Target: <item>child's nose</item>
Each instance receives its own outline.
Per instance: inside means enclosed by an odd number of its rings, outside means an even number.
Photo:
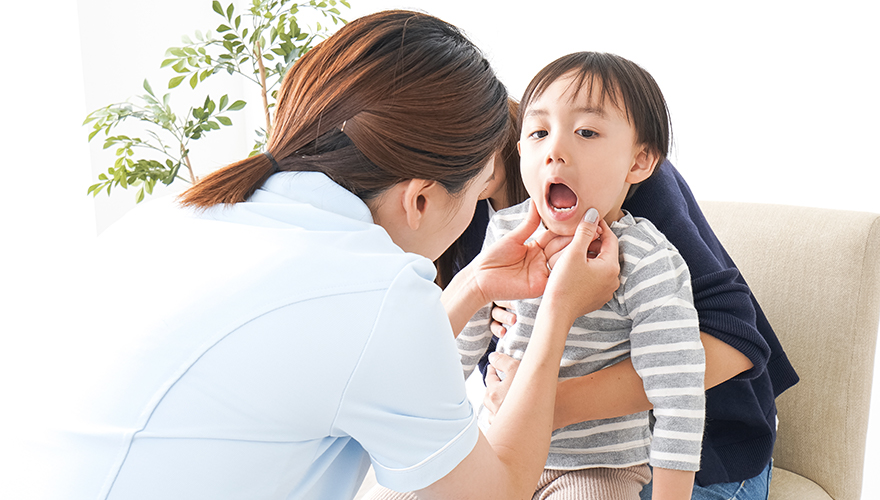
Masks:
[[[555,138],[548,142],[548,147],[545,162],[549,165],[553,163],[565,163],[568,158],[567,150],[563,141],[559,138]]]

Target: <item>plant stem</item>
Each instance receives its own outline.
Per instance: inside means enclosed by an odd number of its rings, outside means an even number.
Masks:
[[[255,58],[257,62],[259,70],[261,91],[266,122],[266,143],[268,146],[272,133],[272,125],[267,95],[266,72],[262,59],[260,40],[255,41]]]
[[[183,144],[181,144],[181,153],[183,157],[184,162],[189,172],[190,176],[190,180],[193,185],[198,181],[194,174],[188,154]]]

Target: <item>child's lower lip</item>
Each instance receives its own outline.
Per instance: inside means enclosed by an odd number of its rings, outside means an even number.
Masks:
[[[554,220],[560,222],[566,221],[570,219],[575,216],[577,205],[574,206],[567,209],[558,209],[554,207],[548,203],[547,205],[548,211],[548,215]]]

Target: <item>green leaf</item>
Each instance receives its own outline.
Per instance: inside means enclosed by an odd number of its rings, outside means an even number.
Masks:
[[[144,198],[144,189],[145,188],[141,187],[138,192],[136,198],[136,203],[140,203]]]
[[[191,88],[195,88],[198,82],[198,77],[199,77],[198,73],[193,73],[189,83],[190,83]]]
[[[195,33],[196,38],[200,41],[204,41],[205,39],[201,31],[200,30],[196,30]]]
[[[220,100],[219,103],[219,111],[223,111],[226,107],[229,101],[228,95],[223,95]]]
[[[169,82],[168,87],[169,89],[177,87],[186,77],[185,75],[181,76],[180,76],[172,78]]]
[[[227,31],[231,31],[232,28],[224,24],[225,25],[220,25],[217,29],[218,33],[226,32]]]
[[[241,20],[241,16],[237,16],[234,22],[235,23],[235,27],[237,30],[240,26]]]
[[[237,100],[230,105],[228,109],[230,111],[236,111],[242,109],[246,106],[246,102],[242,100]]]
[[[169,59],[167,59],[163,60],[160,66],[160,68],[163,68],[174,63],[177,59],[171,58]]]
[[[143,86],[146,91],[152,96],[155,96],[151,87],[147,80],[145,79],[143,83]]]
[[[193,44],[192,40],[186,35],[184,35],[181,37],[183,42],[188,45],[192,45]]]
[[[216,119],[222,124],[226,126],[228,126],[232,125],[232,121],[228,117],[222,116],[217,116]]]
[[[234,6],[231,2],[227,8],[226,13],[226,15],[227,19],[231,21],[232,19],[232,15],[234,11]]]
[[[169,50],[167,51],[172,55],[179,57],[186,57],[186,54],[184,50],[180,48],[175,47],[167,49]]]
[[[221,5],[219,1],[218,0],[214,0],[213,3],[212,7],[215,12],[221,15],[225,14],[224,13]]]

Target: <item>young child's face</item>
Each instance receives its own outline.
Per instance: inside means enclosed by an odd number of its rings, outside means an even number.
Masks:
[[[601,89],[593,88],[592,97],[584,87],[575,97],[571,88],[573,77],[566,75],[553,82],[540,97],[531,101],[525,111],[519,145],[522,178],[530,197],[534,200],[545,226],[555,234],[572,235],[588,209],[594,207],[609,224],[622,216],[620,207],[631,183],[643,179],[634,180],[630,174],[644,148],[636,145],[636,133],[623,111],[608,101],[598,102]]]

